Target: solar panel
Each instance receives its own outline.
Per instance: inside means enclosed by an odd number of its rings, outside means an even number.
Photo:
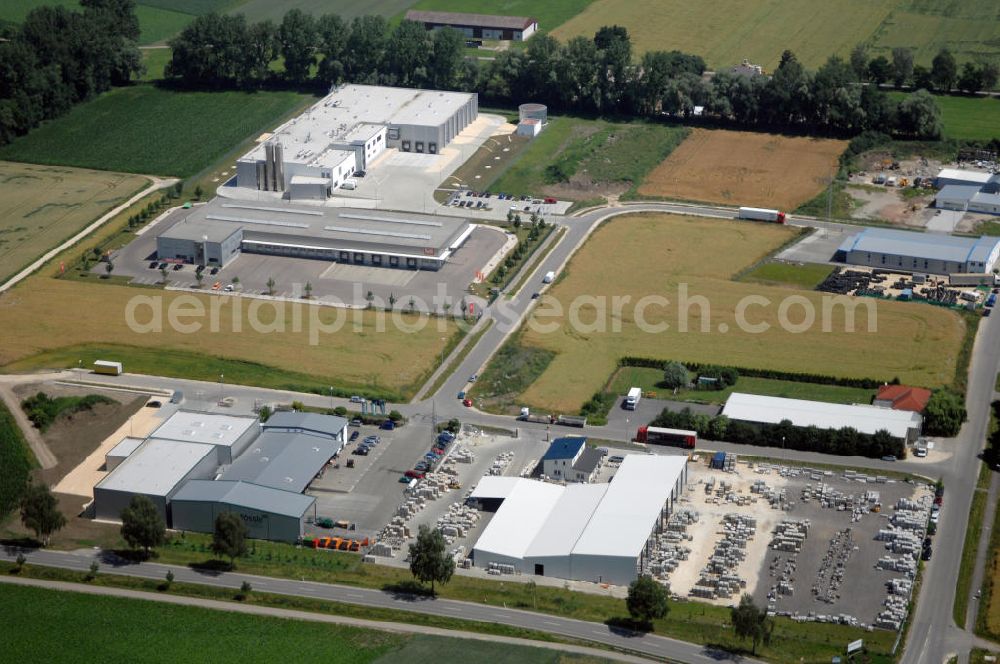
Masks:
[[[271,220],[262,220],[240,217],[232,217],[221,215],[216,215],[208,214],[205,218],[209,220],[225,221],[269,226],[308,229],[310,225],[303,223],[287,222]]]
[[[387,237],[392,237],[404,239],[431,240],[431,236],[427,235],[386,231],[366,230],[352,228],[333,226],[325,226],[324,230],[355,234],[368,235]]]
[[[359,214],[340,214],[339,217],[343,219],[350,219],[366,221],[377,221],[391,223],[423,226],[436,227],[441,227],[444,225],[440,222],[424,221],[383,217]]]
[[[254,210],[261,211],[276,212],[288,214],[293,214],[315,216],[323,216],[324,213],[320,211],[293,209],[259,206],[244,204],[227,203],[220,206],[224,208],[232,208]]]

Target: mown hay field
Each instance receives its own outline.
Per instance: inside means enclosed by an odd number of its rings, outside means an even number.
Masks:
[[[562,276],[533,312],[523,336],[523,345],[557,353],[539,379],[521,394],[522,404],[558,412],[574,412],[612,375],[619,357],[635,356],[853,377],[900,378],[903,382],[934,387],[952,382],[966,325],[957,313],[923,304],[867,300],[855,309],[854,332],[847,331],[844,307],[836,307],[824,317],[821,293],[730,280],[732,275],[794,237],[794,229],[747,222],[715,220],[659,214],[616,217],[597,230],[570,263]],[[644,313],[647,324],[668,324],[669,328],[646,332],[639,327],[635,303],[644,295],[664,295],[669,304],[648,307]],[[796,333],[780,326],[779,313],[784,298],[795,297],[786,313],[793,326],[804,321],[807,302],[816,313],[816,325]],[[771,327],[760,333],[740,328],[736,307],[749,296],[767,299],[745,307],[745,320],[752,325],[764,323]],[[707,309],[697,305],[683,306],[680,289],[686,285],[689,302],[695,295],[707,298]],[[608,315],[595,316],[595,306],[580,298],[606,297]],[[612,296],[630,296],[631,301],[615,313]],[[869,332],[867,304],[874,306],[876,332]],[[576,315],[582,325],[569,324],[574,301],[579,303]],[[562,304],[563,314],[554,313],[550,297]],[[827,319],[829,331],[823,331],[822,320]],[[594,324],[604,320],[605,332]],[[627,271],[621,266],[642,266]]]
[[[673,152],[650,173],[638,189],[638,194],[740,206],[755,206],[790,210],[813,198],[824,189],[836,171],[839,156],[848,144],[841,140],[792,137],[760,133],[696,129]]]
[[[0,162],[0,190],[4,191],[0,199],[0,283],[54,246],[76,233],[101,215],[144,187],[148,181],[140,176],[80,169],[5,162]]]
[[[203,356],[256,363],[325,380],[328,386],[407,394],[415,390],[457,330],[453,322],[442,319],[424,319],[424,328],[411,333],[397,329],[388,315],[382,330],[378,323],[379,311],[352,312],[288,302],[282,310],[267,302],[144,288],[52,278],[45,274],[30,278],[0,298],[0,329],[4,329],[4,343],[0,349],[0,365],[14,364],[13,369],[37,368],[31,356],[66,347],[93,345],[132,347],[161,351],[165,371],[172,351]],[[162,313],[162,331],[131,327],[125,317],[131,299],[152,297],[155,304],[136,305],[134,319],[141,324],[153,323],[154,310]],[[200,303],[205,315],[178,319],[182,324],[198,322],[202,328],[191,333],[169,323],[169,307],[197,308]],[[312,311],[318,311],[316,318],[330,330],[340,315],[343,327],[334,332],[317,332],[315,345],[310,336]],[[211,331],[209,314],[214,303],[218,308],[218,332]],[[53,366],[77,366],[71,358],[64,357]],[[399,314],[406,324],[418,326],[416,317]],[[293,308],[299,306],[299,325],[296,329]],[[262,324],[253,329],[251,315]],[[175,304],[181,297],[187,305]]]

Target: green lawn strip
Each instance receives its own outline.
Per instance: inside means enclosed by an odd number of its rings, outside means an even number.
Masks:
[[[528,240],[531,231],[530,218],[527,214],[522,214],[522,224],[519,229],[512,226],[502,228],[507,232],[517,235],[518,244],[510,250],[503,260],[487,275],[484,281],[473,283],[470,288],[472,293],[486,299],[490,300],[490,291],[494,289],[503,290],[519,272],[526,262],[530,260],[536,251],[554,231],[555,227],[551,222],[545,226],[534,240]],[[515,258],[515,253],[518,247],[523,248],[520,258]],[[503,276],[499,276],[503,268]]]
[[[0,631],[0,648],[7,661],[64,661],[69,650],[76,661],[167,661],[237,663],[246,661],[247,647],[253,642],[253,660],[258,661],[317,661],[365,664],[403,646],[411,637],[387,632],[349,626],[244,614],[199,607],[159,603],[152,601],[3,584],[0,593],[8,605],[16,605],[19,609],[5,618],[5,629]],[[154,591],[158,582],[144,581],[139,589]],[[81,573],[72,573],[75,582],[81,580]],[[176,594],[188,594],[186,587]]]
[[[172,58],[172,50],[169,48],[147,48],[142,50],[143,63],[146,67],[146,71],[141,80],[145,82],[149,82],[163,79],[165,68]]]
[[[659,385],[664,373],[658,369],[641,367],[619,367],[613,375],[608,388],[617,395],[623,395],[633,386],[642,388],[643,392],[662,399],[703,403],[723,404],[733,392],[848,404],[870,403],[875,392],[869,389],[745,376],[739,378],[736,385],[719,391],[681,389],[675,394]]]
[[[60,417],[70,417],[78,412],[92,410],[96,404],[111,404],[115,403],[111,398],[98,394],[91,394],[83,396],[63,396],[51,397],[42,391],[21,401],[22,408],[27,416],[38,429],[44,432]]]
[[[566,227],[560,227],[555,231],[555,235],[543,251],[537,253],[532,259],[530,265],[521,268],[517,274],[518,279],[513,286],[508,286],[506,296],[509,299],[517,295],[537,268],[551,252],[556,246],[566,232]]]
[[[0,158],[37,163],[86,167],[132,173],[146,173],[187,177],[197,173],[231,153],[234,146],[275,126],[282,118],[315,98],[293,92],[182,92],[145,84],[115,89],[75,108],[68,113],[48,122],[0,149]]]
[[[490,329],[494,321],[489,318],[484,324],[482,328],[473,335],[462,349],[439,375],[435,381],[426,393],[426,397],[430,398],[434,397],[448,379],[457,369],[483,336]]]
[[[136,4],[136,12],[140,26],[140,36],[138,41],[141,46],[163,42],[182,31],[195,17],[194,15],[166,8],[149,6],[144,4]]]
[[[568,209],[566,214],[572,214],[590,208],[606,206],[608,203],[607,199],[603,197],[596,197],[594,198],[575,201]]]
[[[971,312],[961,308],[960,313],[966,323],[965,334],[958,352],[953,386],[955,390],[962,394],[966,391],[970,362],[979,324],[983,317],[977,312]]]
[[[106,344],[96,345],[87,344],[60,348],[25,358],[4,366],[3,370],[10,373],[79,367],[90,368],[95,360],[112,358],[123,363],[126,372],[217,382],[220,374],[226,376],[226,382],[236,384],[330,396],[330,387],[334,386],[334,395],[344,397],[355,395],[383,398],[392,402],[404,402],[418,389],[419,383],[400,392],[363,385],[352,385],[335,376],[326,377],[300,373],[249,361],[211,356],[182,350]]]
[[[585,9],[594,0],[548,0],[542,4],[528,0],[419,0],[412,9],[511,16],[531,16],[538,20],[538,31],[551,31]]]
[[[0,484],[0,523],[5,516],[17,506],[21,498],[24,487],[29,479],[31,470],[37,465],[22,432],[9,409],[0,400],[0,470],[3,480]]]
[[[471,390],[470,395],[476,400],[477,408],[491,413],[506,414],[517,412],[517,397],[529,386],[540,377],[555,356],[555,352],[545,349],[525,346],[521,342],[524,331],[523,327],[508,337],[507,341],[498,349]]]
[[[967,609],[978,548],[982,532],[990,479],[990,471],[985,464],[980,463],[980,470],[969,513],[965,538],[956,586],[956,592],[953,605],[953,619],[960,628],[965,629]]]
[[[339,584],[378,589],[405,587],[413,582],[408,569],[361,563],[358,554],[317,550],[270,542],[254,542],[250,555],[237,561],[237,570],[242,573]],[[440,597],[489,605],[523,609],[600,623],[627,615],[623,599],[571,591],[566,588],[489,580],[457,575],[448,584],[439,588]],[[772,647],[763,651],[772,661],[793,663],[803,656],[808,661],[819,661],[821,654],[834,654],[848,641],[861,637],[862,630],[838,625],[802,624],[780,618]],[[697,643],[711,643],[737,650],[743,646],[725,629],[729,619],[729,608],[694,602],[679,601],[671,604],[671,611],[667,618],[656,623],[655,633]],[[158,551],[158,562],[179,565],[203,564],[213,556],[208,551],[211,536],[187,533],[183,541],[176,539]],[[877,631],[863,637],[873,640],[869,648],[889,650],[893,640],[890,632]]]
[[[773,262],[768,262],[760,265],[748,273],[741,276],[741,281],[762,283],[767,285],[790,286],[801,289],[812,290],[825,280],[832,270],[832,266],[821,264],[797,264]]]

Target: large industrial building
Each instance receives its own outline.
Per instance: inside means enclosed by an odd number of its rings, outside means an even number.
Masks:
[[[302,493],[344,445],[347,423],[344,418],[296,412],[278,412],[262,425],[256,418],[178,410],[145,440],[126,438],[107,455],[109,474],[94,487],[94,513],[98,519],[117,520],[135,495],[150,497],[167,526],[179,530],[212,532],[217,515],[225,511],[238,513],[247,525],[252,537],[289,541],[301,538],[306,517],[314,512],[315,499]]]
[[[536,19],[529,17],[509,16],[433,11],[408,10],[405,19],[423,24],[428,31],[444,28],[456,29],[468,40],[492,40],[525,41],[538,31],[538,24]]]
[[[438,270],[463,245],[475,228],[467,220],[455,217],[298,205],[277,201],[264,204],[218,198],[206,204],[177,212],[185,216],[157,236],[157,257],[162,260],[202,265],[225,266],[243,252],[307,258],[350,264],[411,269]]]
[[[472,556],[477,567],[487,568],[494,564],[509,566],[519,573],[624,585],[633,581],[646,565],[651,537],[660,532],[687,482],[687,458],[683,456],[627,455],[610,483],[561,485],[520,478],[484,477],[470,496],[485,507],[499,506],[475,545]]]
[[[935,207],[955,211],[1000,215],[1000,175],[984,171],[945,168],[941,170],[935,179],[935,185],[940,189],[935,198]]]
[[[370,163],[389,147],[408,152],[437,154],[478,117],[478,100],[476,94],[349,84],[337,87],[308,110],[280,127],[237,161],[236,186],[263,191],[286,192],[292,200],[324,199],[359,171],[367,169]]]
[[[978,238],[963,237],[877,228],[867,228],[847,238],[838,249],[837,259],[849,264],[900,271],[948,275],[957,273],[964,274],[974,273],[987,274],[994,270],[1000,255],[1000,238],[986,236]]]
[[[732,420],[761,424],[778,424],[786,420],[798,427],[816,427],[820,429],[840,429],[848,426],[861,433],[872,435],[883,429],[895,438],[913,443],[919,436],[923,418],[919,413],[906,410],[899,410],[871,405],[849,405],[738,393],[733,393],[726,401],[722,414]]]

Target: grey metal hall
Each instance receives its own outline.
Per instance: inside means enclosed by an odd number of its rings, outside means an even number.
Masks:
[[[174,529],[208,533],[213,532],[216,519],[221,513],[230,512],[237,514],[247,527],[249,537],[278,541],[295,542],[302,536],[306,516],[314,511],[315,499],[309,496],[241,481],[227,481],[195,480],[187,482],[172,498],[171,507]]]

